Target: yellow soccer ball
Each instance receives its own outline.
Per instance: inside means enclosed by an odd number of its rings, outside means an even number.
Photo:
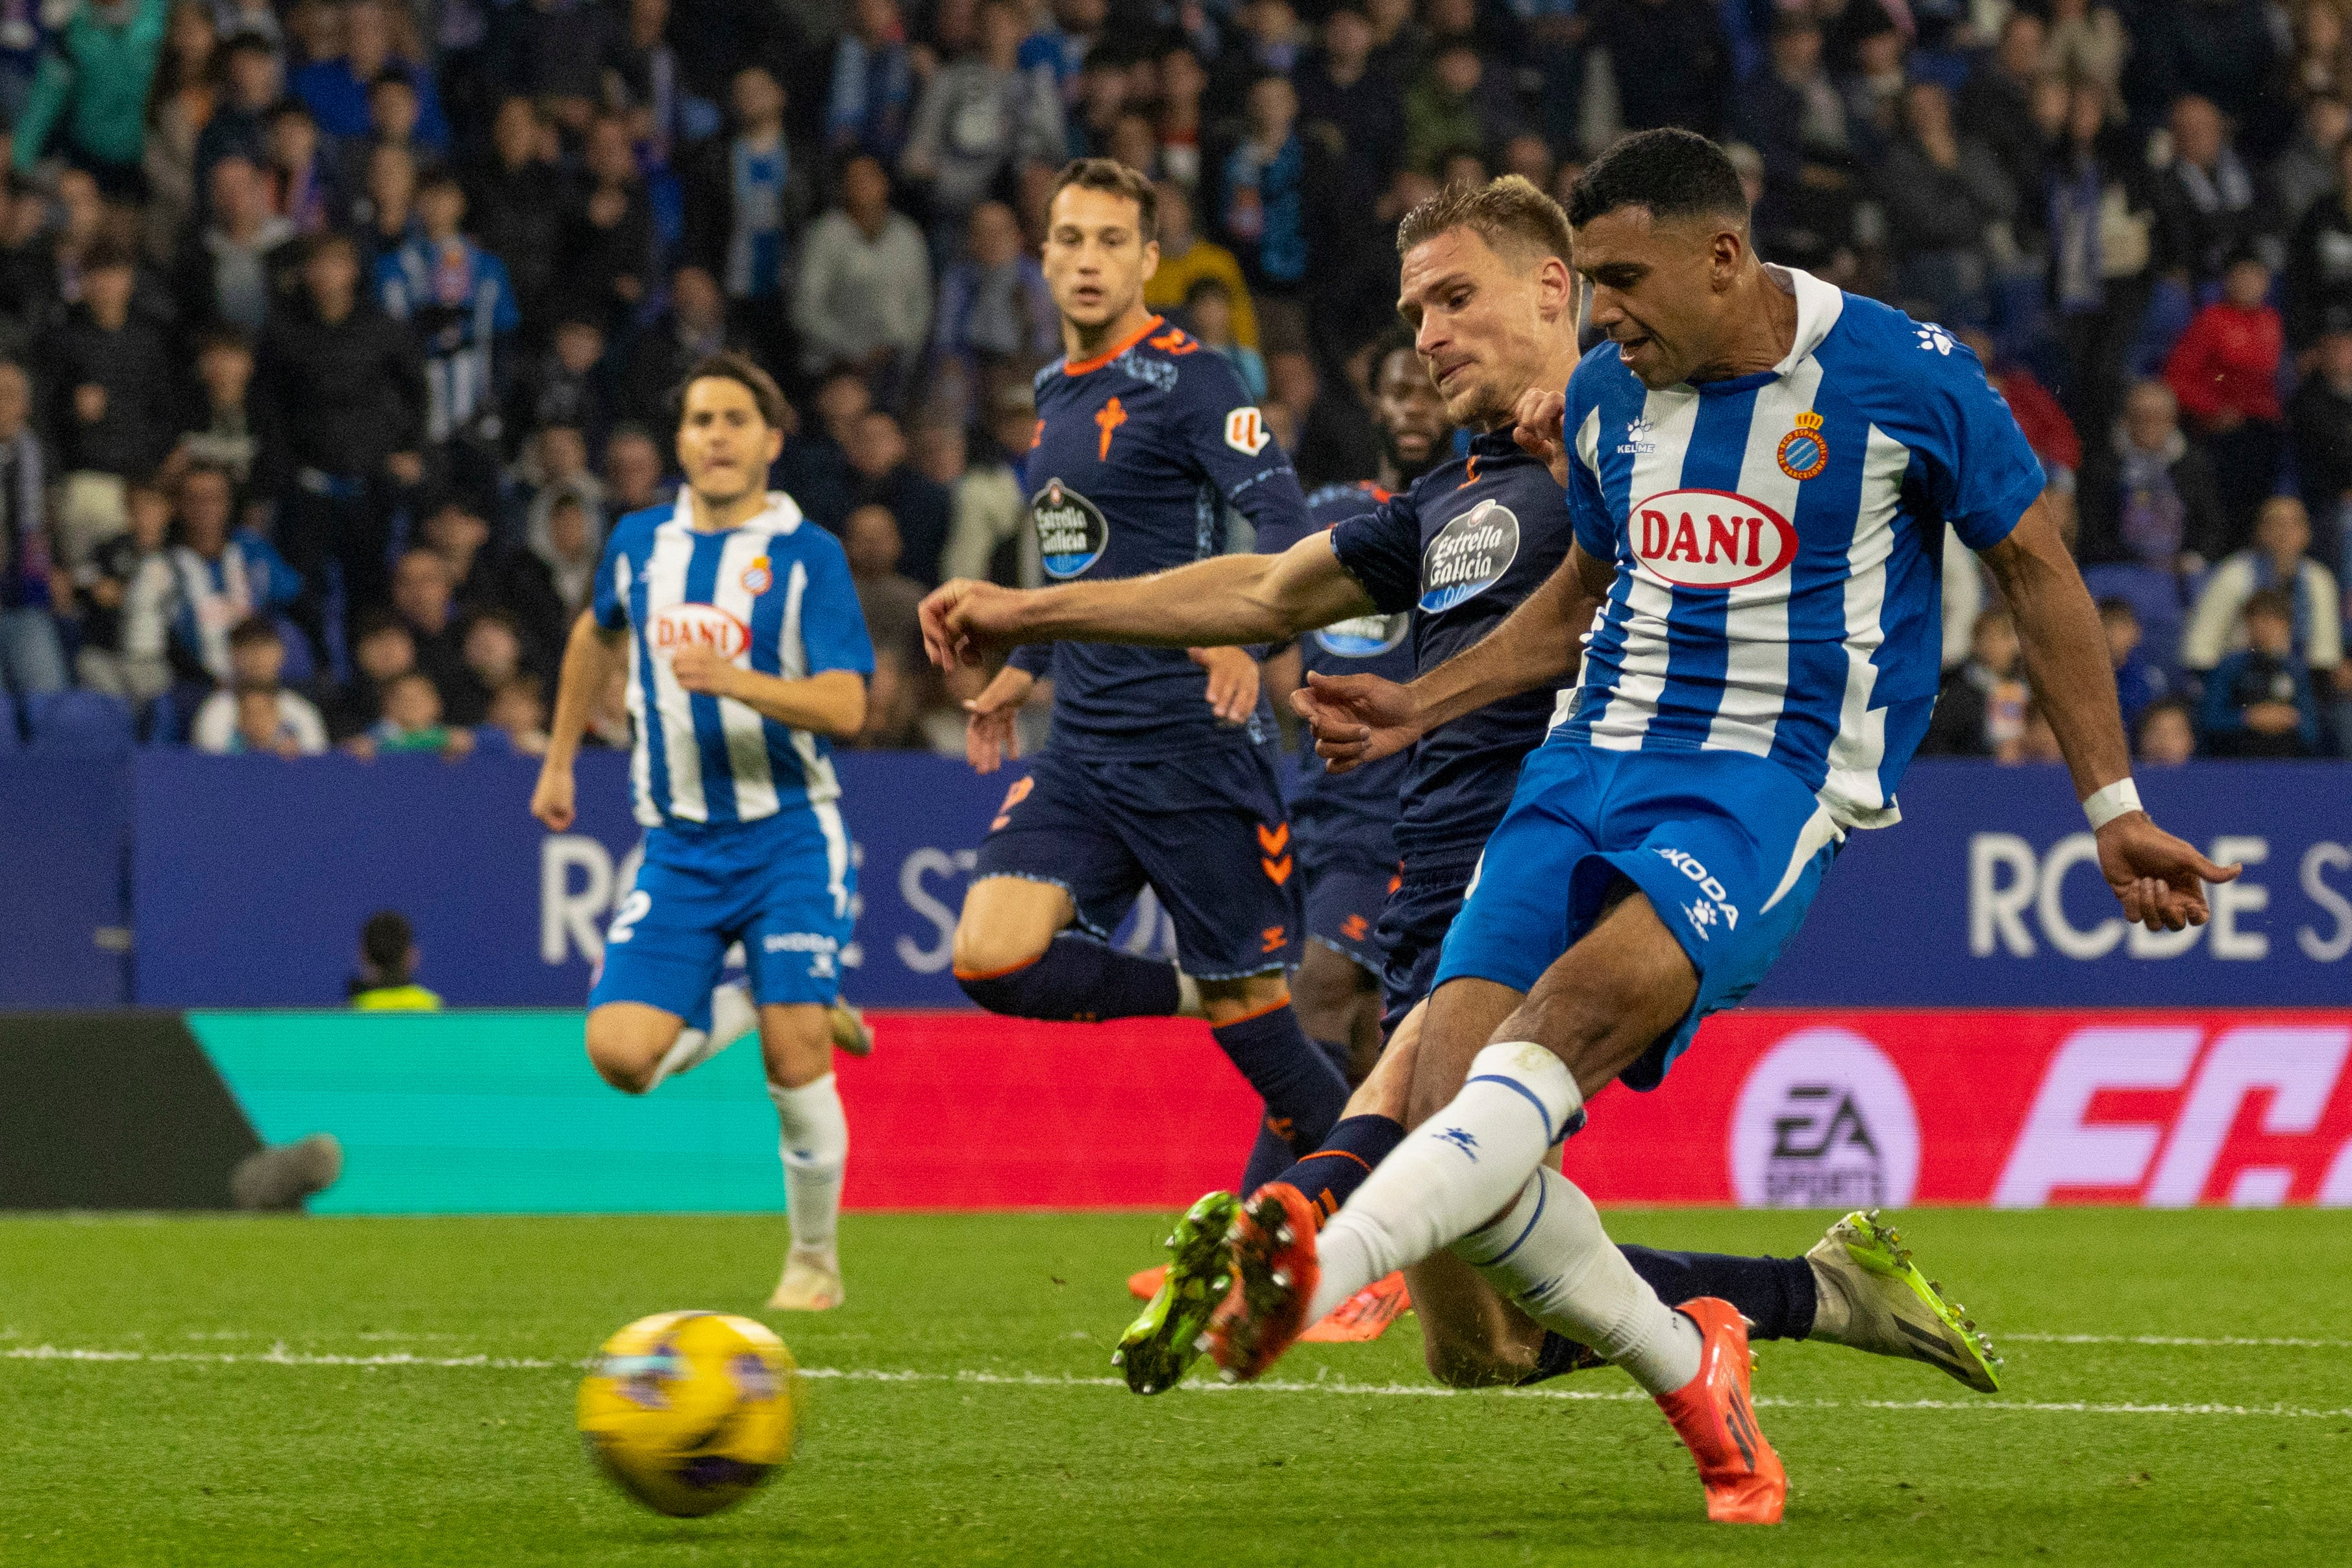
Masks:
[[[704,1312],[677,1312],[644,1318],[608,1340],[579,1393],[579,1425],[593,1460],[622,1490],[658,1513],[684,1517],[708,1515],[741,1502],[792,1457],[803,1407],[802,1386],[794,1359],[778,1336],[761,1322],[739,1316]]]

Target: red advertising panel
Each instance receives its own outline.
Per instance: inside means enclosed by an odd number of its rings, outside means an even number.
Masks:
[[[2352,1205],[2352,1010],[1750,1010],[1713,1019],[1660,1090],[1643,1095],[1612,1086],[1593,1100],[1591,1126],[1567,1145],[1564,1169],[1601,1204],[1738,1204],[1755,1207],[1924,1204]],[[871,1208],[1178,1207],[1237,1177],[1254,1130],[1257,1103],[1200,1023],[1180,1020],[1046,1026],[961,1011],[876,1014],[881,1050],[841,1071],[856,1148],[845,1191],[850,1206]]]

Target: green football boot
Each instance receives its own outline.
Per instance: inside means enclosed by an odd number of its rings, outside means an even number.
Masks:
[[[1141,1396],[1160,1393],[1178,1383],[1205,1345],[1204,1332],[1212,1314],[1227,1293],[1232,1279],[1226,1237],[1239,1205],[1234,1194],[1220,1191],[1205,1195],[1179,1218],[1166,1244],[1171,1259],[1156,1293],[1121,1337],[1112,1363],[1122,1368],[1129,1389]]]
[[[1988,1394],[1999,1391],[2000,1358],[1961,1306],[1946,1300],[1939,1285],[1924,1275],[1895,1228],[1880,1221],[1878,1210],[1846,1214],[1807,1254],[1824,1298],[1812,1337],[1875,1354],[1916,1359],[1939,1367],[1972,1389]]]

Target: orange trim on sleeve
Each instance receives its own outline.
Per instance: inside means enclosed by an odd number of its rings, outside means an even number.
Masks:
[[[1107,364],[1141,341],[1153,331],[1165,324],[1164,318],[1156,314],[1129,336],[1087,360],[1073,362],[1066,361],[1062,369],[1066,376],[1078,376],[1087,374]]]

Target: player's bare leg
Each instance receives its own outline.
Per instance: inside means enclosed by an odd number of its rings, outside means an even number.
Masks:
[[[687,1026],[679,1015],[643,1003],[618,1001],[605,1003],[591,1011],[586,1021],[586,1050],[593,1067],[608,1084],[627,1093],[642,1094],[659,1082],[661,1065]]]
[[[782,1278],[768,1304],[771,1310],[821,1311],[841,1305],[845,1297],[835,1237],[848,1135],[834,1075],[832,1028],[826,1007],[818,1004],[769,1005],[760,1009],[761,1038],[771,1097],[777,1105],[792,1240]]]
[[[1016,875],[994,875],[974,881],[968,888],[952,941],[952,970],[959,983],[981,1006],[1013,1016],[1095,1019],[1129,1016],[1201,1016],[1200,989],[1171,965],[1140,958],[1093,942],[1055,943],[1077,918],[1069,891],[1055,883]]]
[[[1347,1076],[1351,1087],[1362,1083],[1381,1054],[1380,1029],[1381,996],[1378,978],[1361,964],[1312,938],[1303,945],[1301,961],[1290,982],[1293,1002],[1303,1029],[1313,1040],[1347,1044],[1349,1051]]]

